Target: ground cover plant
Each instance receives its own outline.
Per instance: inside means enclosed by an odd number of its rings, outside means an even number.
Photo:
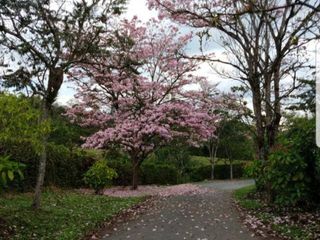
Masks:
[[[100,196],[89,194],[81,194],[75,191],[57,190],[47,190],[42,196],[43,206],[40,210],[35,211],[30,208],[30,204],[32,201],[32,194],[28,193],[22,194],[13,194],[1,196],[0,201],[0,239],[35,240],[42,239],[46,239],[50,240],[57,239],[71,240],[83,238],[85,235],[90,233],[112,217],[125,209],[129,208],[143,200],[143,198],[139,197],[116,198],[114,197]]]

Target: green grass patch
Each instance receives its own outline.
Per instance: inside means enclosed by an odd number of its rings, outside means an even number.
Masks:
[[[234,196],[240,205],[242,207],[246,209],[253,210],[258,209],[262,207],[262,204],[257,200],[248,198],[249,193],[250,194],[253,194],[256,190],[255,185],[251,185],[237,190],[234,192]]]
[[[90,195],[86,195],[70,191],[49,191],[42,194],[42,206],[41,210],[35,211],[30,208],[32,200],[32,194],[19,194],[10,196],[0,197],[0,218],[4,219],[10,226],[14,228],[14,234],[10,239],[28,240],[33,239],[46,239],[51,240],[55,239],[68,240],[80,239],[119,212],[136,204],[142,200],[142,198],[113,198],[104,196]]]

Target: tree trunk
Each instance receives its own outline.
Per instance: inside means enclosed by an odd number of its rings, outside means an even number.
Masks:
[[[42,109],[43,113],[41,121],[47,121],[49,117],[49,113],[51,109],[52,105],[56,99],[60,88],[63,82],[64,73],[62,67],[58,67],[54,68],[49,68],[49,75],[46,93],[46,95],[43,100],[43,105]],[[41,194],[45,176],[47,157],[47,147],[48,135],[45,135],[42,140],[43,148],[40,155],[38,173],[35,191],[34,200],[33,198],[32,208],[39,209],[40,207]]]
[[[211,169],[211,180],[214,180],[215,179],[214,174],[216,159],[217,152],[218,148],[218,144],[219,142],[218,140],[214,149],[214,154],[211,160],[212,160]]]
[[[214,174],[215,164],[213,161],[211,164],[211,180],[214,180]]]
[[[133,190],[137,190],[138,188],[139,172],[139,167],[140,169],[139,162],[135,160],[131,163],[133,164],[132,169],[132,185],[131,189]]]
[[[42,141],[43,147],[40,154],[38,172],[37,180],[35,189],[35,193],[32,205],[32,208],[37,209],[41,208],[40,207],[41,194],[45,176],[47,157],[47,142],[48,136],[44,135]],[[45,121],[48,119],[49,115],[49,110],[47,107],[46,103],[43,103],[43,110],[42,117],[41,121]]]
[[[259,89],[252,89],[252,97],[254,114],[256,119],[255,118],[256,132],[256,139],[257,151],[258,159],[263,161],[266,160],[265,145],[264,127],[263,124],[264,123],[262,113],[261,98],[260,91]],[[259,86],[256,86],[256,88],[259,88]]]
[[[230,179],[233,180],[233,162],[230,158],[229,160],[230,166]]]

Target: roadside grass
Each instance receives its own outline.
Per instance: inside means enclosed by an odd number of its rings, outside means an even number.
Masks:
[[[239,189],[234,192],[234,197],[236,201],[244,212],[246,217],[245,221],[249,227],[253,229],[256,233],[260,231],[260,233],[266,229],[270,229],[274,232],[273,235],[286,239],[299,240],[311,240],[318,239],[315,235],[320,228],[319,222],[311,221],[307,224],[300,224],[302,223],[294,219],[300,215],[300,218],[306,218],[303,216],[308,216],[311,214],[301,211],[303,210],[283,210],[269,206],[255,197],[256,189],[254,185],[250,186]],[[313,218],[317,219],[316,210],[315,210]],[[255,223],[253,219],[258,219]],[[250,219],[252,220],[248,220],[247,217]],[[254,226],[253,228],[250,226]]]
[[[89,195],[81,194],[74,191],[54,190],[43,192],[42,199],[42,208],[36,212],[30,208],[32,200],[32,194],[19,194],[0,196],[0,223],[5,223],[6,227],[10,234],[9,236],[0,231],[0,239],[12,239],[21,240],[44,239],[52,240],[57,239],[70,240],[81,239],[88,234],[100,226],[114,215],[127,208],[129,208],[143,200],[143,198],[134,197],[128,198],[114,198],[105,196]]]

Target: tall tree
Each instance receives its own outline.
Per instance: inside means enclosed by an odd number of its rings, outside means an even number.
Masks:
[[[301,74],[305,74],[311,68],[305,51],[306,45],[318,35],[319,29],[317,22],[320,5],[319,1],[282,0],[243,0],[235,1],[231,0],[225,1],[198,1],[194,0],[186,1],[149,0],[149,7],[159,9],[161,17],[168,17],[183,24],[199,29],[204,35],[212,39],[211,33],[218,33],[223,47],[227,53],[227,60],[216,58],[211,55],[202,56],[194,58],[208,61],[212,63],[220,63],[227,64],[235,70],[231,73],[226,73],[227,77],[238,80],[243,83],[245,89],[252,98],[254,116],[256,141],[258,157],[265,161],[268,157],[269,151],[275,143],[282,115],[282,103],[299,85],[296,78]]]
[[[42,96],[43,102],[43,114],[42,118],[44,121],[48,118],[52,106],[65,79],[64,74],[68,72],[75,64],[84,63],[88,64],[93,62],[94,59],[101,54],[102,44],[101,38],[107,38],[110,27],[112,16],[119,15],[122,11],[126,0],[90,0],[92,1],[78,0],[73,1],[65,0],[36,0],[32,1],[24,0],[0,0],[0,46],[6,49],[5,56],[6,66],[4,75],[2,79],[5,87],[14,87],[18,90],[25,90],[33,94]],[[45,175],[46,161],[47,157],[46,152],[46,146],[40,155],[39,171],[33,204],[33,208],[39,208],[40,204],[40,195]],[[42,140],[45,147],[48,136],[45,136]]]
[[[124,21],[122,26],[119,30],[119,34],[128,37],[118,38],[122,44],[127,46],[123,53],[113,54],[112,58],[103,59],[100,68],[89,66],[90,80],[83,82],[80,86],[79,97],[79,104],[70,109],[69,116],[86,126],[96,126],[99,130],[86,140],[85,147],[98,148],[105,148],[117,146],[129,155],[132,163],[132,189],[137,189],[138,183],[138,172],[141,164],[151,152],[176,138],[184,138],[188,144],[196,144],[206,139],[213,131],[213,127],[208,124],[215,116],[210,116],[196,102],[195,94],[187,92],[185,88],[200,78],[193,74],[198,65],[192,60],[182,59],[181,54],[184,50],[185,45],[189,42],[191,35],[180,35],[178,28],[168,25],[161,27],[159,21],[153,19],[144,26],[140,25],[136,18],[131,21]],[[121,66],[128,61],[137,62],[133,68],[108,69],[106,66],[116,65]],[[82,76],[85,72],[74,72],[75,77]],[[124,39],[132,39],[128,41],[123,42]]]

